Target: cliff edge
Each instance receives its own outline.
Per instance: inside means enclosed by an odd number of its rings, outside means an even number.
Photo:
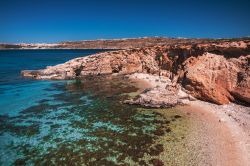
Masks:
[[[83,77],[89,75],[122,74],[145,73],[164,76],[169,78],[174,86],[177,84],[184,88],[189,94],[199,99],[219,104],[226,104],[230,102],[240,101],[250,105],[250,40],[243,40],[239,41],[236,41],[193,44],[182,44],[155,46],[146,47],[100,53],[85,57],[80,57],[69,61],[65,63],[54,66],[49,66],[45,69],[33,71],[27,70],[22,71],[21,74],[25,77],[30,77],[36,79],[53,79],[57,80],[68,79],[74,79]]]

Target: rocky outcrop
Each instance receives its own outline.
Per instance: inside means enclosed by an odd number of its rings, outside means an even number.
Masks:
[[[154,73],[158,73],[158,65],[156,60],[155,62],[155,54],[156,50],[152,49],[136,49],[132,50],[120,51],[116,51],[101,53],[97,54],[86,57],[78,58],[71,60],[65,63],[54,66],[50,66],[43,70],[39,70],[35,71],[26,70],[22,71],[22,75],[26,77],[31,77],[37,79],[60,79],[58,80],[67,79],[73,79],[77,77],[82,77],[88,75],[99,75],[116,73],[121,74],[128,74],[137,72]]]
[[[185,90],[178,84],[174,85],[169,78],[168,78],[164,76],[159,76],[150,74],[140,73],[133,73],[135,74],[126,75],[130,80],[134,80],[146,82],[146,86],[147,88],[139,95],[134,98],[127,100],[123,102],[127,104],[141,105],[145,107],[158,108],[166,108],[173,107],[177,105],[185,105],[190,103],[190,101],[196,100],[195,98],[185,92]]]
[[[231,58],[227,59],[223,56],[209,53],[202,54],[204,55],[197,57],[194,61],[193,58],[187,59],[184,65],[185,67],[184,71],[185,75],[183,79],[183,86],[194,96],[201,99],[219,104],[229,103],[230,101],[234,101],[234,97],[243,99],[248,97],[250,93],[246,93],[250,87],[248,77],[250,75],[245,72],[246,68],[249,68],[248,62],[250,59],[250,55],[246,56],[242,56],[238,58]],[[244,74],[244,79],[239,79],[239,76],[242,71]],[[241,88],[242,86],[244,90],[242,92]]]
[[[249,104],[250,94],[249,90],[250,88],[250,68],[250,41],[245,40],[243,41],[237,41],[217,43],[185,44],[166,46],[147,47],[134,49],[106,52],[93,55],[87,57],[77,58],[60,65],[49,67],[45,69],[36,71],[22,71],[22,76],[31,77],[37,79],[73,79],[77,77],[83,77],[87,75],[119,74],[144,73],[162,75],[171,79],[173,86],[179,84],[185,88],[188,92],[190,94],[199,99],[219,104],[224,104],[235,101],[243,101]],[[163,98],[162,94],[155,95],[159,101]],[[177,99],[170,98],[176,103]],[[145,97],[140,99],[142,100],[146,101]]]
[[[178,96],[177,96],[175,91],[167,89],[161,89],[156,87],[156,88],[151,89],[147,89],[135,99],[126,100],[124,103],[130,104],[134,104],[141,105],[147,107],[164,108],[173,107],[179,104],[178,100]]]
[[[124,103],[129,104],[137,105],[141,105],[145,107],[158,108],[170,108],[179,105],[184,105],[189,104],[189,101],[196,100],[196,99],[182,91],[181,88],[173,87],[171,85],[166,88],[163,89],[159,87],[155,87],[151,89],[147,89],[137,97],[137,98],[124,101]]]
[[[245,70],[241,70],[241,71],[237,73],[237,83],[235,88],[230,91],[235,98],[245,102],[250,103],[250,71],[250,56],[247,56],[245,59]]]

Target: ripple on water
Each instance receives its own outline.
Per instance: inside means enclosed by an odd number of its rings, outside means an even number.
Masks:
[[[130,96],[126,94],[139,90],[126,79],[120,78],[99,77],[94,79],[93,78],[61,83],[53,83],[50,87],[46,89],[47,93],[51,93],[50,98],[41,99],[34,105],[24,109],[16,116],[0,115],[0,163],[4,165],[19,164],[26,164],[30,165],[43,164],[76,164],[84,163],[88,165],[109,165],[141,163],[149,164],[163,162],[159,159],[154,159],[164,151],[164,145],[157,143],[158,139],[171,131],[170,124],[175,120],[182,119],[182,117],[172,116],[168,119],[152,109],[143,109],[133,106],[125,105],[120,102]]]

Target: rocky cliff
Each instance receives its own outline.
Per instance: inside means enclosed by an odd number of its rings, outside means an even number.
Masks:
[[[248,40],[238,41],[220,42],[193,44],[181,44],[157,46],[139,48],[115,51],[101,53],[85,57],[76,58],[65,63],[50,67],[42,70],[32,71],[22,71],[22,75],[26,77],[31,77],[37,79],[74,79],[77,77],[83,77],[87,75],[121,74],[144,73],[163,75],[170,78],[174,84],[179,84],[188,91],[188,93],[199,99],[219,104],[224,104],[235,101],[242,101],[246,103],[250,103],[250,41]]]

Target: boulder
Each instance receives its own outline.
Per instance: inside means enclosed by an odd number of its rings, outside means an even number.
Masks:
[[[156,87],[155,88],[148,90],[145,92],[139,95],[136,99],[132,99],[124,101],[124,103],[128,104],[132,104],[141,105],[146,107],[159,108],[166,108],[173,107],[177,105],[178,105],[178,97],[176,93],[167,89],[164,89]]]
[[[223,56],[209,53],[205,53],[197,58],[193,63],[187,63],[185,67],[185,76],[183,80],[183,86],[195,97],[203,100],[208,101],[219,104],[226,104],[232,101],[235,101],[235,97],[245,101],[249,103],[249,95],[250,95],[249,91],[250,87],[249,82],[250,84],[249,77],[250,77],[249,73],[245,72],[244,79],[240,80],[239,77],[239,73],[245,70],[244,68],[249,67],[247,63],[246,59],[249,59],[249,56],[241,57],[236,59],[236,58],[227,59]]]

